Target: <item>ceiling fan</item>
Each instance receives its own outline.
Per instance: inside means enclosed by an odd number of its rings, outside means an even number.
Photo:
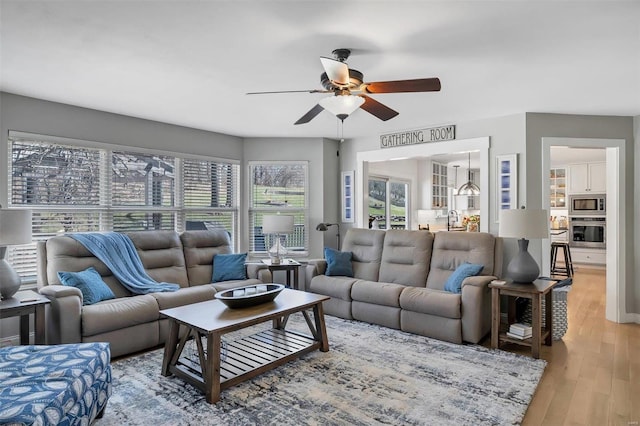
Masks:
[[[441,87],[439,78],[430,78],[375,82],[366,83],[362,72],[349,68],[346,62],[351,53],[350,49],[341,48],[333,51],[334,59],[320,56],[320,60],[325,71],[320,77],[323,89],[258,92],[252,92],[248,94],[301,93],[332,93],[333,95],[320,100],[318,104],[296,121],[295,125],[308,123],[325,109],[334,114],[342,121],[360,107],[381,120],[386,121],[400,114],[392,109],[368,96],[370,94],[425,92],[440,91]]]

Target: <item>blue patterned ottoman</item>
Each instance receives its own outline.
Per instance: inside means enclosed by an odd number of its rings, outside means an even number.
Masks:
[[[31,425],[88,425],[102,413],[112,392],[111,383],[110,350],[108,343],[82,343],[50,346],[17,346],[0,348],[0,424]]]

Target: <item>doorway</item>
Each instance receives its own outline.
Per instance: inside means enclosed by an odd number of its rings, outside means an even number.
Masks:
[[[626,172],[625,161],[625,141],[618,139],[602,139],[560,138],[550,137],[542,139],[542,208],[550,210],[550,195],[551,148],[555,146],[564,146],[576,148],[604,148],[606,161],[606,186],[607,200],[606,221],[607,225],[606,246],[606,307],[605,311],[606,319],[616,322],[628,322],[626,311],[626,251],[625,219],[626,203],[624,195],[626,190],[625,176]],[[543,273],[549,274],[550,252],[550,240],[544,240],[542,256],[543,266]]]

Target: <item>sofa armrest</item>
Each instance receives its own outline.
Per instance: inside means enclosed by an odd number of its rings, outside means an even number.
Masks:
[[[309,260],[305,268],[305,274],[306,282],[310,282],[314,276],[321,275],[325,274],[327,264],[325,259],[313,259]]]
[[[47,316],[46,320],[47,328],[46,332],[47,344],[54,344],[77,343],[81,342],[81,329],[82,293],[78,288],[60,285],[48,285],[39,289],[39,292],[50,300],[50,304],[47,310]]]
[[[258,279],[265,283],[269,283],[273,282],[272,279],[272,275],[266,264],[260,263],[247,263],[246,266],[247,277],[250,279]]]
[[[461,305],[462,303],[462,336],[463,340],[471,343],[478,343],[487,335],[491,327],[491,293],[488,284],[497,277],[492,276],[473,276],[465,279],[462,284]]]
[[[469,285],[479,287],[488,286],[489,283],[494,280],[498,278],[494,276],[472,276],[464,279],[462,283],[462,287],[464,288],[464,286]]]

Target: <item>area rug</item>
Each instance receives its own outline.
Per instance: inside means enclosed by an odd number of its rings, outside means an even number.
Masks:
[[[507,425],[520,423],[545,368],[545,361],[473,345],[456,345],[379,326],[327,316],[326,321],[331,351],[324,353],[316,351],[222,392],[220,402],[209,405],[198,390],[177,378],[161,376],[162,349],[112,363],[113,394],[109,401],[104,418],[94,423],[99,426],[112,425],[365,425],[379,424],[480,425]],[[304,320],[292,317],[290,327],[304,329]]]

